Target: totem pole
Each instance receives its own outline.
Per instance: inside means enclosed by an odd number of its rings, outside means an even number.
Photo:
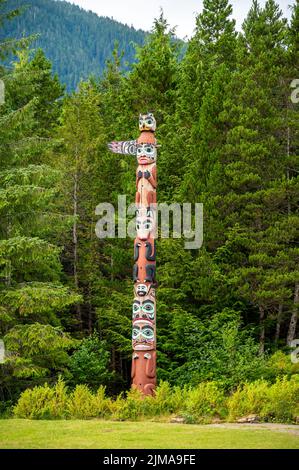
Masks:
[[[111,151],[115,153],[134,155],[137,157],[136,184],[136,237],[134,243],[134,266],[133,270],[134,290],[134,296],[132,322],[132,345],[133,349],[132,364],[132,387],[139,389],[145,395],[153,395],[156,383],[156,248],[155,244],[157,219],[156,202],[157,172],[156,168],[157,150],[157,144],[155,136],[156,122],[152,113],[139,116],[139,129],[141,133],[137,140],[118,142],[111,142],[108,146]]]

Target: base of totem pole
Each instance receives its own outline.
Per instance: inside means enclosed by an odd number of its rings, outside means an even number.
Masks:
[[[154,391],[156,386],[156,352],[154,349],[149,351],[135,351],[133,355],[132,362],[132,388],[138,389],[141,392],[143,396],[154,395]]]

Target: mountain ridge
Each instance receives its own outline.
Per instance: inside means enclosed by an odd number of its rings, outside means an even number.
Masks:
[[[0,40],[9,37],[20,37],[35,34],[40,35],[32,44],[33,49],[42,48],[53,65],[53,71],[58,74],[62,83],[66,84],[68,92],[75,89],[80,81],[91,75],[100,75],[104,70],[106,61],[111,58],[117,41],[119,51],[123,51],[122,66],[124,68],[135,60],[135,49],[134,44],[143,45],[147,33],[141,30],[121,23],[111,18],[99,16],[95,12],[85,10],[78,6],[62,0],[10,0],[7,5],[8,10],[16,8],[25,8],[22,14],[10,21],[6,22],[0,32]]]

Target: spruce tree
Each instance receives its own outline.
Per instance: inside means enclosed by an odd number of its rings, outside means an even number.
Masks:
[[[35,92],[20,74],[16,63],[14,69],[3,78],[5,83],[5,101],[0,107],[0,228],[0,322],[1,334],[8,338],[13,335],[17,343],[26,328],[26,333],[33,343],[46,324],[50,328],[63,327],[66,312],[71,305],[81,300],[80,296],[62,284],[62,266],[60,260],[61,248],[53,242],[58,231],[66,226],[59,223],[60,217],[55,206],[59,176],[56,170],[49,165],[49,153],[53,143],[40,138],[38,132],[40,124],[37,119],[36,106],[38,102]],[[30,359],[27,353],[11,349],[11,358],[8,365],[12,368],[12,378],[15,370],[20,377],[39,376],[35,362]],[[48,103],[49,115],[52,104],[51,95]],[[38,89],[38,75],[35,79]],[[40,377],[45,372],[40,370]],[[48,113],[45,105],[44,112]],[[52,124],[49,118],[48,125]]]
[[[267,330],[271,335],[271,318],[275,318],[285,305],[290,305],[290,282],[294,275],[292,261],[287,272],[280,258],[283,249],[287,247],[286,238],[284,244],[279,231],[279,225],[282,218],[279,214],[287,210],[287,195],[285,178],[288,156],[286,150],[286,142],[282,137],[286,124],[282,110],[283,106],[283,91],[281,79],[286,63],[286,21],[282,19],[278,6],[273,1],[269,0],[261,10],[255,1],[244,24],[244,47],[239,66],[227,88],[227,94],[221,119],[227,130],[219,164],[215,166],[210,176],[208,194],[217,186],[213,204],[218,213],[220,224],[219,233],[223,233],[231,254],[231,259],[226,268],[231,271],[232,279],[241,295],[250,302],[257,306],[260,326],[260,353],[264,352]]]

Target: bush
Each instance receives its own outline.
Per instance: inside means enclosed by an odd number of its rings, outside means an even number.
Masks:
[[[142,397],[140,391],[136,389],[132,389],[127,392],[126,399],[121,395],[118,397],[117,402],[113,416],[115,419],[124,420],[136,420],[143,415],[142,410]]]
[[[14,416],[19,418],[38,419],[50,419],[67,418],[67,392],[66,387],[62,379],[60,377],[54,387],[50,387],[47,383],[42,386],[37,386],[32,389],[28,389],[23,392],[20,397],[17,404],[13,410]]]
[[[273,355],[268,358],[267,365],[265,372],[265,378],[273,382],[279,377],[288,376],[289,378],[293,375],[299,375],[299,363],[295,363],[295,364],[290,361],[290,354],[287,354],[281,351],[276,351]]]
[[[286,376],[281,379],[277,379],[276,383],[268,388],[267,398],[268,398],[261,411],[261,418],[267,421],[288,422],[292,422],[299,413],[299,376],[293,376],[289,381]]]
[[[98,339],[96,335],[91,335],[90,337],[83,339],[79,348],[79,349],[74,352],[70,359],[70,371],[72,375],[72,383],[77,384],[86,384],[95,391],[101,385],[107,384],[112,377],[112,374],[108,371],[109,359],[109,353],[106,348],[107,347],[105,342]]]
[[[259,347],[254,338],[254,331],[242,328],[242,317],[241,313],[232,309],[226,308],[214,314],[204,321],[186,314],[175,315],[172,321],[171,330],[181,342],[178,347],[182,353],[182,365],[171,370],[168,377],[170,382],[182,386],[186,384],[196,387],[198,383],[207,382],[218,382],[228,391],[234,389],[239,385],[265,377],[266,359],[258,354]],[[192,337],[192,349],[185,342],[186,338]]]
[[[178,412],[183,404],[183,395],[185,388],[181,389],[178,387],[171,388],[170,384],[166,381],[160,383],[156,390],[154,399],[151,397],[150,405],[152,406],[152,414],[157,416],[166,415],[172,413]]]
[[[183,416],[186,418],[187,422],[209,422],[214,417],[224,416],[226,414],[225,405],[226,399],[223,392],[215,382],[208,382],[204,383],[201,383],[195,388],[189,390],[187,398],[184,403],[182,411]]]
[[[172,412],[184,417],[187,423],[207,423],[216,417],[232,421],[249,414],[257,414],[262,419],[267,421],[290,422],[299,415],[299,376],[294,376],[290,379],[284,377],[271,384],[265,380],[261,380],[239,387],[230,397],[226,397],[224,390],[217,382],[203,382],[192,388],[185,388],[171,387],[167,382],[163,382],[157,388],[155,396],[142,397],[139,391],[135,389],[130,390],[125,397],[121,394],[115,400],[105,397],[105,388],[101,387],[94,393],[85,385],[77,385],[72,392],[68,393],[64,383],[60,378],[55,386],[51,387],[47,384],[24,391],[14,409],[14,416],[21,418],[42,419],[75,418],[79,419],[98,418],[110,418],[120,420],[138,420],[148,418],[171,416]]]
[[[275,383],[271,385],[264,380],[251,383],[239,388],[228,400],[229,420],[235,420],[240,417],[253,413],[259,415],[261,419],[266,421],[287,422],[292,422],[299,413],[299,380],[297,376],[293,376],[289,381],[287,377],[278,378]]]
[[[157,388],[154,396],[150,396],[142,397],[141,393],[137,390],[133,389],[127,392],[126,398],[124,398],[120,395],[114,404],[115,411],[112,416],[116,419],[125,420],[127,419],[132,420],[157,417],[166,416],[179,411],[181,406],[183,406],[184,398],[187,399],[187,393],[186,389],[181,389],[178,387],[171,388],[168,382],[162,382]]]
[[[95,395],[90,390],[86,385],[77,385],[74,391],[70,395],[67,402],[68,413],[70,417],[79,419],[98,418],[102,418],[108,415],[110,411],[109,408],[109,399],[105,398],[105,387],[100,387]]]
[[[261,380],[250,383],[238,388],[227,401],[227,405],[229,414],[228,419],[232,421],[249,414],[260,414],[261,410],[265,404],[267,400],[267,396],[269,384],[265,380]]]
[[[86,385],[77,385],[75,389],[71,394],[68,400],[68,410],[71,417],[81,419],[85,419],[95,417],[97,416],[97,408],[95,402],[95,397],[91,392]]]
[[[1,401],[0,399],[0,419],[3,419],[11,417],[12,414],[13,404],[12,400]]]

